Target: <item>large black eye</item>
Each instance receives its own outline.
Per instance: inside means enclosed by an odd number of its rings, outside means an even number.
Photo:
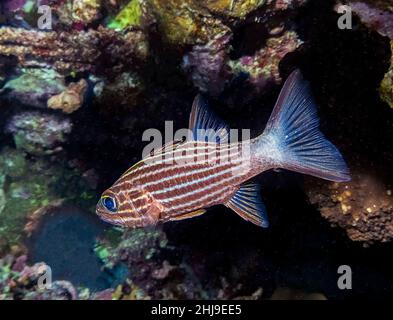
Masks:
[[[116,212],[117,208],[115,199],[111,197],[107,196],[105,196],[101,198],[102,204],[107,210],[112,212]]]

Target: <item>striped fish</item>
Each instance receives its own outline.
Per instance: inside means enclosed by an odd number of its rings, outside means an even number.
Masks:
[[[350,180],[349,171],[341,155],[334,145],[328,141],[318,129],[319,123],[314,102],[310,95],[308,83],[304,81],[299,71],[294,71],[285,83],[264,132],[259,137],[239,142],[229,142],[229,127],[214,115],[200,95],[194,101],[190,117],[190,125],[191,135],[184,141],[174,141],[146,157],[126,171],[112,186],[104,192],[96,208],[97,214],[105,221],[124,227],[142,227],[199,216],[205,212],[206,208],[219,204],[223,204],[231,209],[244,219],[262,227],[268,227],[268,220],[258,184],[247,182],[253,177],[267,170],[281,168],[311,175],[333,181],[341,182]]]

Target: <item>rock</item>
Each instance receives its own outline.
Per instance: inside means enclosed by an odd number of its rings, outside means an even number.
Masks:
[[[88,71],[95,72],[106,68],[110,74],[116,74],[121,72],[125,66],[131,67],[135,67],[136,63],[140,64],[147,59],[149,51],[147,39],[144,33],[140,30],[130,30],[126,32],[119,32],[99,26],[97,29],[63,31],[61,32],[49,31],[27,30],[20,28],[4,27],[0,28],[0,54],[7,56],[16,57],[20,66],[32,68],[32,67],[41,68],[46,67],[54,69],[66,75],[68,75],[79,72],[82,73]],[[64,86],[61,89],[51,95],[57,94],[64,90]],[[41,43],[38,48],[36,43]]]
[[[0,161],[0,165],[2,168],[2,173],[12,178],[18,178],[22,176],[26,171],[28,163],[25,158],[25,154],[24,153],[8,147],[6,147],[1,151]]]
[[[47,104],[47,100],[52,96],[61,93],[65,88],[64,77],[52,69],[37,69],[30,68],[26,69],[22,69],[21,73],[18,77],[8,81],[1,90],[1,93],[9,99],[18,101],[22,104],[40,108],[45,108]]]
[[[53,213],[64,204],[64,199],[57,199],[46,205],[36,210],[27,217],[27,221],[24,227],[24,232],[25,232],[27,236],[31,236],[32,234],[38,227],[42,218],[45,216]]]
[[[61,144],[65,142],[67,135],[71,132],[72,126],[71,122],[69,119],[52,114],[41,113],[36,111],[29,112],[24,112],[14,115],[8,122],[6,129],[7,132],[12,134],[17,148],[34,155],[46,155],[55,153],[62,150]]]
[[[72,3],[72,15],[74,19],[76,22],[80,22],[86,25],[88,25],[99,19],[101,16],[100,9],[101,11],[101,0],[73,0]]]
[[[76,30],[81,29],[92,24],[101,18],[102,0],[65,0],[63,1],[59,1],[51,4],[52,11],[55,13],[58,18],[60,26],[56,25],[56,28],[72,28]]]
[[[97,254],[105,257],[104,261],[106,264],[107,268],[112,268],[120,263],[125,264],[129,270],[129,280],[122,284],[113,295],[113,299],[128,299],[132,300],[139,299],[186,299],[207,297],[206,293],[193,273],[192,268],[184,263],[178,264],[174,264],[164,258],[165,254],[168,250],[176,250],[176,248],[170,248],[166,235],[161,228],[149,229],[141,229],[129,230],[123,233],[119,242],[109,244],[107,239],[102,239],[96,250]]]
[[[310,179],[307,185],[307,193],[311,203],[318,207],[323,217],[329,220],[332,224],[345,229],[349,238],[354,241],[360,241],[366,244],[377,242],[387,242],[393,240],[393,200],[392,191],[374,176],[353,172],[351,181],[344,183],[327,183]]]
[[[199,2],[200,6],[204,7],[213,12],[222,15],[235,18],[243,18],[250,13],[265,4],[267,0],[203,0]]]
[[[53,109],[59,109],[68,114],[73,112],[79,109],[83,105],[86,92],[88,86],[86,80],[82,79],[75,83],[70,83],[64,91],[57,95],[51,97],[47,102],[48,108]]]
[[[198,6],[199,2],[192,0],[152,0],[148,2],[148,9],[155,18],[161,35],[169,44],[181,46],[188,45],[204,44],[219,34],[223,34],[230,31],[228,27],[223,24],[221,20],[215,17],[207,10]]]
[[[197,87],[200,91],[214,95],[220,94],[224,88],[227,82],[231,77],[230,69],[227,64],[229,60],[229,57],[231,34],[225,34],[217,36],[204,45],[195,45],[192,50],[183,57],[183,64],[182,66],[185,72],[188,73],[195,87]]]
[[[345,4],[349,5],[352,10],[355,14],[359,16],[360,20],[369,28],[377,31],[382,35],[393,39],[393,6],[391,5],[391,1],[387,0],[378,1],[362,0],[352,0],[344,2]],[[343,3],[339,3],[336,7],[336,11],[339,6]]]
[[[0,253],[5,248],[18,244],[23,236],[35,228],[43,215],[51,212],[50,208],[55,208],[63,201],[72,201],[84,208],[94,203],[92,192],[87,182],[82,177],[82,172],[77,168],[71,168],[63,163],[61,159],[55,158],[49,159],[45,156],[44,158],[27,156],[23,150],[17,150],[7,147],[0,150],[0,218],[1,222],[0,227]]]
[[[295,32],[291,31],[287,31],[282,36],[267,38],[266,46],[259,50],[252,56],[243,56],[238,60],[229,62],[229,66],[232,68],[232,72],[235,74],[246,73],[249,77],[249,81],[254,87],[258,91],[268,88],[270,84],[278,84],[281,80],[279,72],[279,64],[282,58],[287,54],[297,49],[302,43]]]
[[[147,4],[143,1],[137,0],[132,0],[127,3],[122,10],[108,23],[108,28],[119,30],[127,29],[125,28],[136,26],[140,26],[143,19],[142,12],[146,9],[142,8]]]

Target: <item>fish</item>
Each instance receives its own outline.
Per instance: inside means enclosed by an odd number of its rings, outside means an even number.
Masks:
[[[208,208],[217,205],[223,205],[231,209],[245,220],[265,229],[270,225],[261,193],[261,186],[251,179],[265,171],[285,169],[335,182],[344,182],[350,180],[349,168],[337,148],[320,131],[316,105],[311,93],[309,83],[303,77],[299,70],[294,70],[285,82],[264,130],[258,137],[231,142],[229,138],[230,127],[212,111],[204,97],[199,95],[194,99],[189,121],[190,134],[183,140],[175,140],[149,154],[126,171],[111,187],[104,191],[96,207],[96,213],[102,220],[121,227],[134,228],[148,227],[167,222],[192,218],[204,214]]]

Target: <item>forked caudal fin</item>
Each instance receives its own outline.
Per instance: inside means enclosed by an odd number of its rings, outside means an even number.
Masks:
[[[277,163],[279,167],[333,181],[341,182],[350,180],[350,176],[348,168],[342,156],[335,146],[325,138],[323,134],[319,131],[319,120],[316,111],[315,103],[310,94],[308,83],[302,77],[300,71],[296,70],[289,77],[285,83],[270,117],[264,133],[259,138],[258,146],[262,148],[265,140],[271,140],[276,149],[277,158]],[[268,150],[259,150],[261,155]]]

